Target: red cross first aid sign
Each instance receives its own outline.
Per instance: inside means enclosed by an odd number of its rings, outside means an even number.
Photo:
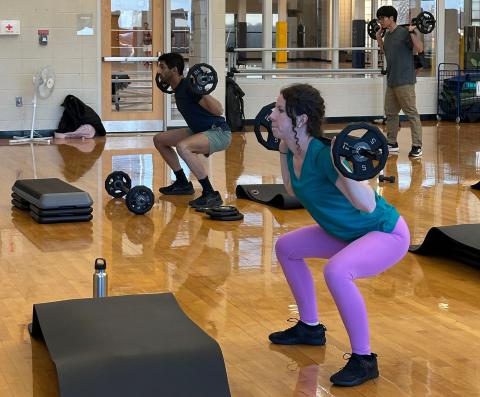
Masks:
[[[19,35],[20,33],[20,21],[18,20],[1,20],[0,23],[0,35]]]

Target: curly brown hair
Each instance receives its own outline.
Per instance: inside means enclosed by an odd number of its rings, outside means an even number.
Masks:
[[[296,126],[296,117],[305,113],[308,117],[307,126],[307,133],[311,136],[318,138],[323,137],[323,127],[325,112],[325,103],[319,91],[315,88],[308,84],[295,84],[281,90],[281,94],[285,100],[286,104],[285,109],[287,114],[292,121],[292,125]]]

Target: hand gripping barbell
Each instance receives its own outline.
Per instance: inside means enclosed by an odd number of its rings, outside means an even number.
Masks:
[[[189,69],[186,79],[189,81],[191,89],[195,94],[202,95],[208,94],[216,88],[218,81],[217,73],[213,67],[205,63],[201,63],[195,65]],[[170,84],[161,80],[159,72],[157,73],[155,79],[158,88],[163,92],[169,94],[175,93],[170,88]]]
[[[388,158],[388,147],[386,138],[383,134],[376,126],[363,122],[348,124],[336,137],[334,145],[332,149],[334,163],[338,170],[346,177],[358,181],[370,179],[379,173],[384,167]],[[275,107],[275,102],[263,107],[256,117],[254,130],[257,139],[260,144],[269,150],[278,151],[280,142],[273,134],[271,123],[269,117],[273,108]],[[362,136],[358,137],[353,134],[355,131],[365,131]],[[320,138],[327,144],[331,143],[330,138]],[[265,129],[267,133],[267,139],[264,138]]]
[[[131,179],[125,172],[119,171],[115,171],[108,175],[105,181],[105,188],[108,194],[116,198],[120,198],[126,195],[126,199],[125,200],[127,208],[132,212],[136,214],[144,214],[150,210],[153,207],[155,199],[154,195],[151,189],[143,185],[139,185],[131,188]]]
[[[426,34],[430,33],[434,30],[436,22],[434,16],[430,12],[424,11],[415,18],[413,18],[410,24],[402,24],[399,26],[406,26],[415,25],[416,27],[421,33]],[[373,19],[368,23],[367,28],[368,34],[372,39],[376,39],[376,33],[381,27],[376,19]],[[382,32],[382,38],[386,34],[384,29]]]

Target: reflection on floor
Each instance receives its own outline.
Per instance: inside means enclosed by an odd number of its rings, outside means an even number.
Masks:
[[[330,375],[344,365],[342,354],[349,351],[349,341],[322,275],[325,260],[308,260],[317,284],[318,303],[321,320],[328,327],[326,347],[291,346],[287,347],[270,346],[267,337],[270,332],[290,326],[286,320],[297,315],[296,307],[274,253],[275,240],[283,233],[313,222],[304,210],[279,210],[234,197],[236,184],[281,183],[278,154],[265,151],[256,141],[253,133],[235,133],[231,147],[204,160],[215,188],[220,191],[226,204],[236,205],[245,216],[243,221],[217,222],[186,206],[191,197],[159,196],[158,188],[170,182],[173,175],[153,148],[151,135],[114,137],[82,142],[57,141],[48,146],[34,146],[34,159],[29,146],[0,145],[0,157],[3,163],[0,188],[0,298],[0,395],[5,397],[56,396],[56,376],[43,345],[31,341],[26,330],[35,303],[92,296],[93,263],[96,257],[106,257],[111,295],[173,292],[187,315],[220,344],[225,358],[232,396],[246,397],[311,396],[479,396],[478,371],[480,316],[478,306],[480,291],[480,271],[449,259],[407,255],[400,263],[379,276],[358,282],[370,313],[372,347],[379,356],[380,378],[354,389],[333,388],[329,381]],[[480,222],[480,193],[468,187],[480,179],[480,136],[474,124],[425,123],[423,159],[410,160],[407,155],[411,143],[408,123],[404,123],[399,136],[400,154],[389,157],[384,174],[397,177],[394,184],[371,181],[372,186],[399,209],[409,225],[413,243],[420,243],[431,226]],[[37,225],[28,214],[10,207],[11,186],[17,178],[38,178],[57,177],[89,192],[94,201],[94,218],[90,224]],[[104,190],[104,179],[113,170],[122,170],[130,174],[133,184],[145,184],[156,193],[156,204],[145,216],[136,216],[127,210],[124,199],[112,199]],[[199,183],[194,180],[197,195],[200,191]],[[329,125],[328,129],[341,129],[339,125]]]

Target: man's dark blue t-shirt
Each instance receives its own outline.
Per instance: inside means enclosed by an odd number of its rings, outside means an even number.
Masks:
[[[186,78],[183,78],[176,88],[175,91],[175,97],[177,108],[184,118],[189,128],[195,133],[202,132],[211,129],[213,126],[220,127],[224,130],[230,130],[226,122],[224,117],[214,115],[198,104],[202,96],[195,94],[191,89],[189,83]]]

